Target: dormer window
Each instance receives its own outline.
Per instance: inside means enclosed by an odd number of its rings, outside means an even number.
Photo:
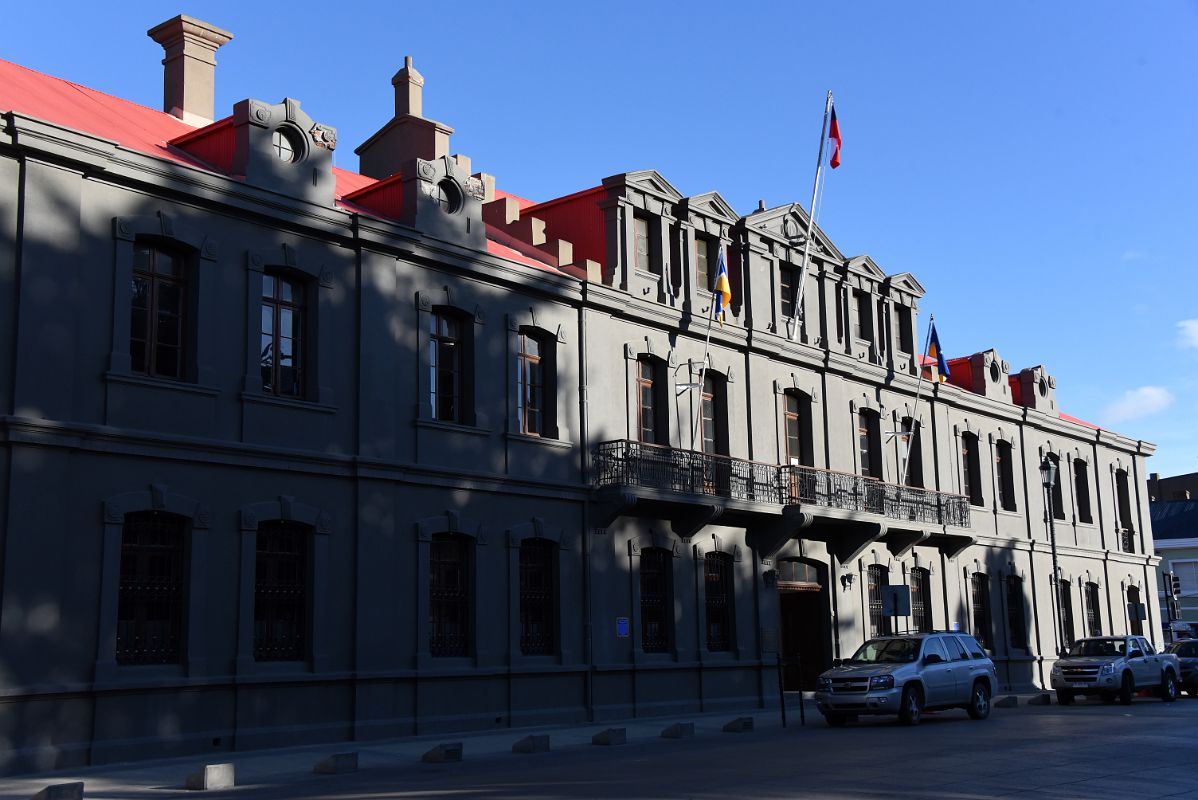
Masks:
[[[660,261],[651,237],[653,226],[649,218],[638,215],[634,217],[634,266],[636,270],[647,273],[660,274]]]
[[[278,128],[272,134],[272,148],[275,155],[279,160],[288,163],[295,163],[302,154],[302,146],[292,132],[284,128]]]
[[[462,208],[463,202],[462,192],[455,181],[447,178],[436,184],[436,197],[438,204],[443,212],[450,215],[454,214]]]
[[[855,338],[861,341],[873,342],[872,317],[869,293],[857,290],[853,292],[854,302],[854,309],[853,330]]]
[[[903,306],[898,306],[899,349],[905,353],[914,353],[914,336],[912,312],[910,308]]]

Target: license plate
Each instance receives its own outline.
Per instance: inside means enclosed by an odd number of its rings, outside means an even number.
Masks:
[[[1070,685],[1076,689],[1081,689],[1088,688],[1090,684],[1082,683],[1074,683]]]

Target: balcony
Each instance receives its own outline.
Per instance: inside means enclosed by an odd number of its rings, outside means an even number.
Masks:
[[[861,476],[795,465],[775,465],[627,440],[601,442],[595,458],[595,482],[597,487],[638,487],[669,495],[689,495],[728,501],[741,508],[764,504],[780,507],[799,506],[806,510],[833,509],[855,516],[859,512],[923,526],[950,526],[966,528],[970,526],[970,506],[965,496],[885,483]]]

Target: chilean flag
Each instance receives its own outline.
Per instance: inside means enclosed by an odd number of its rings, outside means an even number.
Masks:
[[[828,138],[835,141],[835,148],[831,156],[830,163],[831,168],[836,169],[841,163],[840,154],[842,143],[842,139],[834,106],[831,111],[831,117]]]

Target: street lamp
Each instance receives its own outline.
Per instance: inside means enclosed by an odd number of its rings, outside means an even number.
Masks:
[[[1059,655],[1063,653],[1066,647],[1067,640],[1061,592],[1061,585],[1057,553],[1055,530],[1055,515],[1053,507],[1053,489],[1055,485],[1057,476],[1057,465],[1051,457],[1046,454],[1043,459],[1039,469],[1043,486],[1045,490],[1047,516],[1049,525],[1052,566],[1053,603],[1060,644],[1060,650]]]

